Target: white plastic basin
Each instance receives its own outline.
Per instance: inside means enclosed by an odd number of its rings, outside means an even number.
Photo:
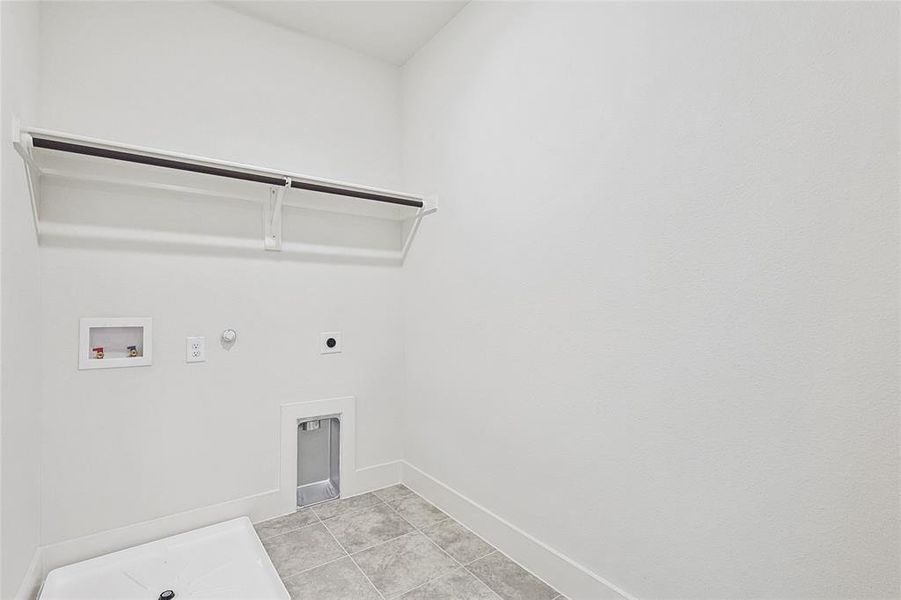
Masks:
[[[289,596],[248,518],[242,517],[141,545],[56,569],[49,573],[40,595],[40,600],[72,600],[81,599],[104,600],[157,600],[163,591],[173,590],[176,600],[195,599],[248,600],[290,600]]]

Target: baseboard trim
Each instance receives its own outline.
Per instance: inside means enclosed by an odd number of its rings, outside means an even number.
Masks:
[[[36,598],[43,579],[43,556],[42,547],[36,548],[31,561],[18,590],[15,596],[15,600],[32,600]]]
[[[241,516],[248,516],[253,520],[262,520],[279,514],[279,490],[270,490],[258,494],[174,514],[43,546],[43,561],[42,578],[56,568],[105,554]]]
[[[635,600],[635,598],[617,586],[555,549],[542,542],[527,532],[406,461],[400,461],[402,465],[402,480],[404,484],[454,518],[565,595],[574,600],[584,599],[597,600]]]
[[[369,492],[400,483],[402,479],[402,461],[399,460],[378,464],[356,470],[356,483],[360,493]]]
[[[38,549],[34,578],[39,585],[50,571],[56,568],[119,550],[242,516],[248,516],[254,523],[285,514],[294,509],[293,505],[285,509],[282,490],[274,489],[254,495],[166,516],[44,546]],[[392,485],[401,482],[401,461],[393,461],[360,469],[355,472],[355,489],[349,491],[352,496]]]
[[[636,600],[630,594],[512,523],[406,461],[398,460],[371,466],[356,470],[355,493],[364,493],[402,482],[476,533],[573,600]],[[37,549],[15,600],[31,600],[48,572],[58,567],[241,516],[249,516],[254,523],[285,513],[279,490],[275,489],[258,494],[48,545]]]

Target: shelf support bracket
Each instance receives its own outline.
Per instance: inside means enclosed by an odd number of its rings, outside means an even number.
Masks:
[[[31,141],[31,136],[21,131],[19,120],[14,118],[12,126],[13,140],[13,144],[14,148],[23,160],[25,170],[27,186],[31,203],[31,209],[35,234],[40,239],[39,197],[40,189],[39,180],[42,173],[35,163],[31,155],[32,142]]]
[[[405,261],[413,241],[417,234],[422,218],[430,214],[437,212],[437,197],[432,197],[426,206],[417,210],[417,213],[409,220],[405,227],[407,232],[403,239],[400,262],[403,263]]]
[[[264,227],[264,246],[266,250],[273,251],[282,251],[282,226],[283,204],[285,195],[291,187],[291,178],[285,177],[285,186],[281,187],[270,186],[270,192],[268,200],[265,204]]]

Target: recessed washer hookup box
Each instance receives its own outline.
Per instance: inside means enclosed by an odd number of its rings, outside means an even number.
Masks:
[[[242,517],[236,519],[173,536],[56,569],[50,572],[41,591],[40,600],[154,600],[160,598],[178,600],[215,598],[219,600],[291,600],[289,595],[270,560],[249,519]]]

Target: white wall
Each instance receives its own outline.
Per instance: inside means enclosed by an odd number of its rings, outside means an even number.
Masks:
[[[426,222],[406,266],[406,460],[629,592],[642,598],[895,597],[899,593],[898,318],[898,8],[897,4],[676,3],[472,3],[403,69],[405,185],[431,188],[442,197],[440,217]]]
[[[144,2],[123,6],[116,2],[45,2],[42,9],[40,114],[43,127],[64,130],[77,128],[76,133],[317,175],[392,187],[398,183],[399,137],[398,72],[395,66],[330,44],[261,22],[207,2]]]
[[[38,271],[39,259],[25,177],[21,161],[11,145],[13,116],[28,120],[35,115],[38,80],[38,50],[37,46],[38,14],[37,5],[31,3],[1,2],[0,8],[0,118],[2,122],[0,211],[0,334],[0,477],[0,596],[7,599],[16,593],[39,544],[40,513],[40,361],[35,359],[40,356],[40,295]]]
[[[15,588],[36,541],[38,471],[42,470],[42,543],[50,543],[273,489],[278,475],[278,404],[354,393],[358,398],[358,467],[402,457],[638,597],[880,597],[898,592],[898,60],[897,5],[689,5],[472,3],[405,68],[401,95],[397,68],[246,18],[215,5],[186,3],[45,3],[41,8],[39,126],[381,185],[439,193],[442,213],[425,222],[406,270],[296,262],[262,254],[256,257],[47,246],[41,249],[43,427],[7,429],[36,418],[36,403],[24,403],[37,363],[8,363],[9,351],[33,347],[38,267],[19,178],[14,220],[7,220],[9,156],[3,152],[2,481],[3,595]],[[76,371],[77,319],[105,315],[150,315],[155,323],[155,362],[150,368],[83,372]],[[42,207],[49,218],[128,218],[142,197],[121,194],[118,214],[98,213],[99,202],[55,194],[47,202],[78,200],[83,211],[62,203]],[[343,329],[345,354],[320,358],[315,349],[318,331]],[[185,335],[208,338],[209,361],[201,366],[183,363]],[[235,228],[240,210],[212,218],[188,208],[186,226]],[[7,109],[8,5],[3,3],[3,114]],[[238,346],[226,353],[214,340],[225,326],[239,330]],[[8,271],[9,251],[28,253]],[[397,424],[405,413],[405,450]],[[19,39],[34,42],[33,23]]]
[[[44,401],[44,544],[271,490],[278,485],[279,404],[353,394],[357,397],[357,467],[400,459],[399,415],[402,374],[401,272],[398,268],[304,263],[267,253],[244,257],[48,246],[42,248]],[[395,186],[399,178],[399,72],[393,66],[250,19],[215,4],[165,3],[44,3],[41,15],[41,85],[40,126],[100,137],[383,186]],[[154,365],[145,368],[77,372],[76,349],[79,316],[131,316],[154,318]],[[235,213],[188,209],[185,228],[230,226]],[[102,204],[83,204],[87,220],[139,205],[138,195],[121,195]],[[185,365],[184,337],[206,335],[208,363]],[[326,357],[318,354],[319,331],[343,330],[345,353]],[[229,353],[215,341],[227,326],[238,330],[238,343]],[[43,206],[48,217],[60,216],[60,206]],[[259,229],[259,217],[251,211],[248,222]],[[67,201],[67,197],[48,195],[48,202]]]

